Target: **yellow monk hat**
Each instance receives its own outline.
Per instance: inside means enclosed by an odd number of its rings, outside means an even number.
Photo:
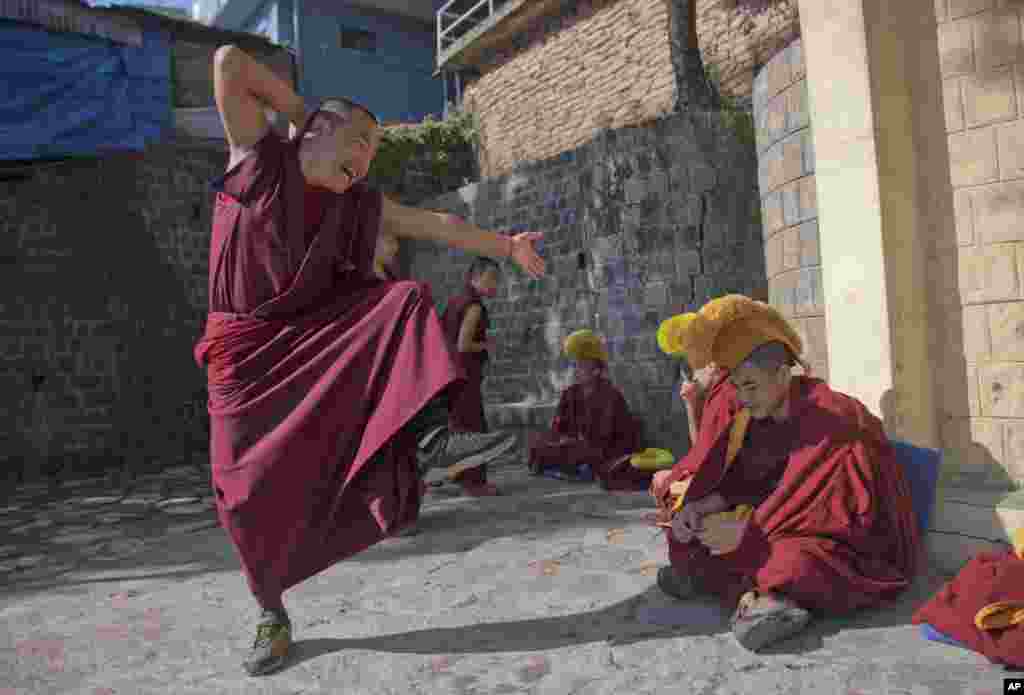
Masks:
[[[681,314],[662,321],[657,333],[658,344],[662,351],[671,356],[685,356],[691,368],[697,371],[712,363],[729,370],[735,369],[757,348],[769,342],[781,342],[789,348],[795,358],[799,358],[803,350],[802,340],[793,328],[775,308],[766,303],[739,294],[731,294],[710,301],[697,312]]]
[[[582,329],[574,332],[567,337],[564,343],[564,350],[569,357],[574,360],[593,360],[608,363],[608,353],[601,339],[589,329]]]

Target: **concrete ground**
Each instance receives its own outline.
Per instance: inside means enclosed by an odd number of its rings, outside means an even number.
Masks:
[[[668,562],[664,540],[643,518],[652,508],[646,494],[609,495],[592,486],[529,477],[520,464],[492,469],[505,496],[473,500],[456,495],[450,486],[430,492],[417,536],[386,541],[353,560],[339,564],[285,595],[297,634],[293,663],[280,673],[259,680],[246,677],[239,663],[253,636],[254,609],[226,535],[216,524],[205,475],[186,468],[141,481],[126,494],[86,480],[55,494],[42,486],[8,493],[0,511],[0,695],[172,695],[450,694],[541,695],[771,693],[994,695],[1003,691],[1005,673],[973,653],[923,640],[908,620],[914,608],[941,584],[942,577],[926,576],[898,605],[850,619],[818,621],[804,634],[763,654],[747,653],[732,640],[724,614],[714,604],[677,602],[653,587],[655,567]]]

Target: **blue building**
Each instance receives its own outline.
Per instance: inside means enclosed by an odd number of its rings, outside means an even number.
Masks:
[[[367,0],[359,4],[329,0],[194,0],[192,13],[195,20],[218,27],[260,34],[278,43],[296,49],[298,56],[300,93],[312,103],[329,96],[346,96],[366,104],[385,122],[418,122],[428,115],[441,116],[446,106],[446,80],[434,75],[436,62],[435,15],[437,0]]]

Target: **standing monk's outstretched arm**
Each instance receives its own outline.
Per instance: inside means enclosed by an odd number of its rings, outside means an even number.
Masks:
[[[539,277],[545,273],[545,263],[535,251],[532,244],[544,235],[537,233],[522,233],[511,237],[484,230],[454,215],[409,207],[396,203],[385,196],[382,211],[382,230],[397,237],[426,240],[479,255],[495,258],[510,258],[532,277]]]
[[[219,48],[214,55],[213,71],[215,98],[231,151],[232,164],[243,157],[247,151],[264,137],[269,129],[266,108],[285,116],[295,128],[301,128],[306,118],[305,102],[287,83],[235,45],[226,45]]]

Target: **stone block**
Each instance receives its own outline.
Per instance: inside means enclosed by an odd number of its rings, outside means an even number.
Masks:
[[[954,187],[972,186],[997,181],[999,174],[996,153],[996,133],[994,128],[982,128],[948,135],[949,146],[951,182]]]
[[[943,80],[943,100],[947,132],[956,132],[964,129],[964,110],[962,94],[962,79],[958,77]]]
[[[782,242],[782,270],[794,270],[800,267],[801,247],[801,242],[798,227],[791,227],[786,229],[778,235]]]
[[[821,265],[820,252],[820,237],[817,218],[803,223],[799,226],[798,231],[800,243],[800,266],[805,266]]]
[[[992,363],[979,366],[980,398],[982,414],[987,417],[1011,418],[1024,418],[1024,364],[1014,363]]]
[[[1018,421],[1008,421],[1003,424],[1005,439],[1004,449],[1005,455],[1003,462],[1007,475],[1018,482],[1024,481],[1024,422]]]
[[[779,185],[800,178],[805,172],[803,146],[803,134],[797,134],[786,139],[781,145],[782,160]]]
[[[699,274],[702,266],[702,260],[699,252],[694,250],[687,250],[675,254],[676,262],[676,276],[679,278],[685,278]]]
[[[936,20],[939,24],[948,20],[948,0],[935,0],[935,12]]]
[[[973,222],[974,238],[981,244],[997,244],[1003,242],[1024,240],[1024,226],[1021,221],[1024,210],[1024,181],[1013,181],[982,187],[971,191],[970,204]]]
[[[1014,71],[1009,68],[998,68],[964,76],[964,97],[966,125],[971,128],[1015,118],[1018,112],[1014,83]]]
[[[787,131],[794,132],[808,127],[810,123],[807,95],[807,80],[802,80],[789,87],[786,94],[786,127]]]
[[[948,8],[950,18],[955,19],[977,14],[993,8],[995,0],[949,0]]]
[[[963,355],[967,362],[974,363],[987,362],[991,354],[991,342],[989,332],[989,322],[986,305],[975,305],[973,306],[964,306],[961,315],[961,320]]]
[[[766,238],[774,235],[785,226],[784,213],[781,192],[777,191],[762,196],[762,223]]]
[[[962,418],[980,416],[979,391],[977,366],[965,362],[961,356],[940,361],[942,373],[938,381],[940,404],[940,411],[951,417]]]
[[[994,246],[972,247],[964,247],[960,249],[958,266],[959,286],[962,301],[966,304],[1008,300],[1018,298],[1019,286],[1016,251],[1015,245],[999,244]]]
[[[802,140],[803,172],[804,175],[809,175],[814,173],[816,169],[814,145],[812,135],[810,130],[805,130],[799,134]]]
[[[1024,120],[1018,120],[1008,124],[996,126],[999,173],[1000,179],[1004,181],[1024,178]]]
[[[977,70],[982,71],[1001,66],[1024,62],[1024,54],[1022,50],[1020,17],[1016,9],[1004,8],[981,14],[973,18],[974,36],[974,48]]]
[[[948,77],[973,72],[975,68],[972,35],[973,19],[962,19],[938,25],[938,41],[941,73],[943,77]]]
[[[973,214],[972,207],[972,198],[970,190],[958,190],[954,192],[954,203],[956,238],[959,246],[974,244]]]
[[[766,267],[767,278],[772,279],[785,270],[783,263],[783,234],[777,234],[764,242]]]
[[[1010,302],[990,305],[984,307],[987,311],[988,324],[987,331],[991,339],[990,357],[993,361],[1002,362],[1024,362],[1024,302]]]

